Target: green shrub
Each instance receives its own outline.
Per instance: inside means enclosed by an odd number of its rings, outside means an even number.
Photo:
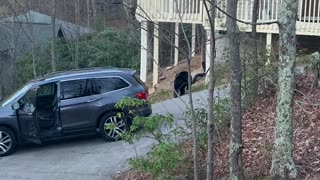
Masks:
[[[164,134],[161,130],[161,128],[172,128],[174,120],[172,115],[156,115],[148,117],[143,117],[137,116],[136,117],[137,113],[134,109],[144,104],[145,101],[132,98],[126,97],[116,104],[116,108],[123,109],[130,108],[129,116],[134,118],[131,126],[128,132],[123,133],[121,136],[126,143],[133,144],[135,140],[139,141],[146,136],[153,139],[157,141],[158,143],[152,147],[151,151],[148,153],[147,157],[138,157],[130,159],[130,164],[133,168],[138,169],[144,172],[152,174],[153,179],[161,178],[162,179],[171,179],[171,174],[183,159],[178,146],[171,142],[170,141],[170,134]]]
[[[172,179],[171,175],[173,171],[177,168],[178,164],[182,161],[183,158],[180,151],[178,146],[171,143],[165,142],[155,145],[149,153],[147,157],[143,158],[138,158],[132,159],[130,160],[130,164],[131,166],[140,170],[144,172],[149,173],[151,174],[153,179],[161,178],[162,179]]]

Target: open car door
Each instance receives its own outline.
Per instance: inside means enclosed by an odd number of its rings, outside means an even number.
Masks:
[[[51,83],[40,85],[37,91],[36,106],[36,119],[39,126],[39,135],[41,138],[45,138],[56,137],[61,135],[61,122],[59,116],[60,111],[59,110],[59,103],[58,86],[59,84],[55,82]]]
[[[37,88],[31,88],[18,102],[18,105],[16,105],[20,107],[15,109],[17,109],[17,116],[19,123],[20,127],[20,131],[24,140],[27,142],[38,143],[36,144],[41,144],[41,140],[39,138],[39,124],[37,121],[36,108],[35,104],[36,102],[37,92]]]

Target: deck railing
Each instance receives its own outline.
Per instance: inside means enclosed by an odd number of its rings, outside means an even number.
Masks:
[[[202,0],[138,0],[137,18],[140,20],[146,20],[164,22],[173,22],[194,23],[201,23],[203,18],[202,14],[203,12],[203,7]]]
[[[172,22],[189,23],[202,24],[207,27],[209,26],[207,14],[204,9],[203,0],[138,0],[138,4],[137,17],[140,21],[143,20],[163,22]],[[297,34],[308,35],[320,35],[320,0],[299,0],[299,6],[297,22]],[[260,0],[259,7],[258,22],[273,21],[278,20],[278,13],[282,0]],[[252,18],[253,0],[238,0],[238,19],[244,21],[251,22]],[[217,10],[216,15],[216,28],[219,30],[225,30],[226,15],[222,12]],[[272,25],[262,25],[257,27],[257,32],[274,33],[278,33],[278,26],[274,24]],[[218,0],[217,4],[222,10],[226,11],[226,7],[227,3],[226,0]],[[239,23],[240,30],[245,31],[251,31],[251,26]]]

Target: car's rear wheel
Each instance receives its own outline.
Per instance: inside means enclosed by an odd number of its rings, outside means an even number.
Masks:
[[[16,138],[13,132],[9,129],[5,127],[0,127],[0,157],[9,155],[15,151],[16,147]]]
[[[101,136],[107,141],[113,141],[120,140],[121,138],[121,134],[127,131],[128,129],[128,124],[127,119],[124,113],[119,113],[121,114],[120,116],[118,112],[112,112],[105,114],[100,120],[99,128]]]

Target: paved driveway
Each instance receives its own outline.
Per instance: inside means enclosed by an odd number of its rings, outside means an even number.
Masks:
[[[0,158],[0,180],[75,180],[103,180],[110,179],[116,172],[128,169],[128,159],[135,156],[137,154],[142,155],[146,154],[154,142],[150,139],[144,139],[136,143],[135,146],[126,144],[122,141],[116,142],[111,142],[107,143],[96,137],[90,137],[74,140],[70,140],[57,143],[52,143],[41,146],[34,145],[26,147],[17,151],[14,155]],[[177,122],[182,118],[182,114],[188,106],[188,97],[186,95],[180,99],[173,99],[152,105],[153,113],[165,114],[170,113],[174,114]],[[195,107],[206,107],[207,91],[194,93],[195,103]],[[216,92],[216,95],[226,96],[227,90],[222,89]]]

